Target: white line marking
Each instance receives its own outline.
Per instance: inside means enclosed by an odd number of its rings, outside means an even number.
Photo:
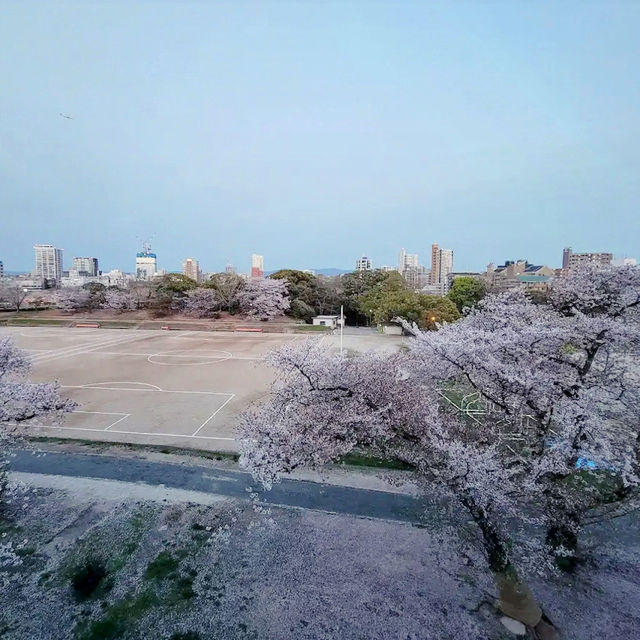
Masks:
[[[129,435],[139,435],[159,437],[166,437],[189,438],[212,440],[237,441],[235,438],[225,437],[204,436],[183,434],[163,433],[156,433],[132,431],[112,430],[107,433],[113,433]],[[56,425],[32,425],[33,427],[40,428],[45,428],[61,430],[75,430],[105,433],[105,429],[99,429],[79,427],[68,427]]]
[[[131,415],[120,412],[107,412],[93,411],[79,410],[75,410],[71,412],[74,413],[92,414],[107,415]]]
[[[57,359],[79,355],[93,351],[102,347],[111,346],[128,342],[132,342],[141,339],[141,336],[130,336],[124,337],[120,336],[119,338],[114,338],[104,341],[94,342],[73,347],[69,347],[48,353],[43,354],[39,356],[37,355],[32,358],[33,363],[48,362]]]
[[[60,385],[60,388],[69,388],[90,389],[103,390],[126,391],[142,391],[140,392],[148,391],[166,393],[194,394],[217,395],[232,396],[236,394],[226,392],[194,391],[190,390],[184,391],[176,391],[159,389],[140,389],[120,387],[108,387],[85,385]],[[143,384],[141,383],[133,383],[136,384]]]
[[[80,388],[108,388],[99,386],[99,385],[114,384],[125,384],[138,385],[148,387],[158,391],[162,391],[162,389],[156,385],[150,384],[150,383],[130,381],[106,381],[104,382],[88,383],[84,385],[80,385]],[[142,390],[151,390],[149,389],[139,389]],[[121,390],[129,390],[124,388]]]
[[[115,338],[111,337],[105,340],[105,336],[101,336],[96,339],[86,343],[66,346],[51,350],[51,355],[56,355],[65,353],[102,344],[113,342]],[[42,359],[44,355],[39,358],[36,356],[34,360]]]
[[[195,437],[207,423],[209,423],[217,414],[220,411],[236,396],[233,394],[208,418],[198,428],[198,429],[191,435]]]
[[[106,431],[110,429],[117,424],[122,421],[129,417],[130,417],[131,414],[126,414],[105,428],[104,431]]]
[[[159,362],[151,358],[161,358],[198,357],[187,354],[182,354],[185,350],[177,350],[178,353],[169,351],[165,352],[158,352],[148,356],[147,361],[153,364],[165,366],[196,366],[216,363],[217,362],[223,362],[231,358],[232,354],[227,351],[220,350],[219,353],[223,354],[227,357],[220,357],[216,360],[211,360],[212,356],[202,356],[210,359],[210,362],[181,363],[163,362]]]
[[[187,354],[183,355],[169,355],[173,358],[189,358],[194,357],[215,359],[220,361],[233,360],[264,360],[265,356],[237,356],[233,355],[229,358],[222,359],[218,356],[212,356],[202,355],[209,352],[194,351],[191,355]],[[105,355],[128,356],[151,357],[161,355],[156,353],[123,352],[99,351],[93,351],[87,355]],[[172,364],[170,363],[161,363],[153,362],[153,364]],[[196,363],[199,364],[209,364],[207,363]]]

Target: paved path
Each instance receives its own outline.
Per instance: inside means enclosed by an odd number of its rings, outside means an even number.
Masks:
[[[307,481],[285,480],[275,485],[271,491],[263,491],[248,473],[203,467],[124,458],[96,454],[92,455],[70,453],[48,452],[44,453],[21,449],[14,452],[15,456],[10,458],[10,471],[84,478],[108,479],[195,491],[239,499],[248,500],[250,487],[259,494],[259,502],[269,505],[277,505],[413,523],[419,522],[423,510],[419,500],[411,496],[395,493],[330,485]]]

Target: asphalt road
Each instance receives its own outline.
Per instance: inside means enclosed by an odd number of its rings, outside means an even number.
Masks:
[[[205,467],[122,458],[97,454],[93,455],[52,452],[43,453],[20,449],[10,459],[10,471],[56,475],[81,478],[106,479],[203,492],[238,499],[249,500],[250,489],[259,494],[259,502],[267,505],[292,507],[411,523],[420,523],[423,507],[419,500],[408,495],[310,482],[284,479],[269,491],[264,491],[247,472],[223,470]]]

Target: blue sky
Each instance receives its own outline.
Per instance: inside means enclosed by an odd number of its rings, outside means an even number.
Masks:
[[[132,270],[141,239],[150,237],[162,268],[178,270],[183,257],[196,257],[204,270],[221,270],[228,260],[246,272],[253,252],[264,254],[266,268],[352,267],[363,252],[377,264],[395,264],[400,247],[419,254],[426,263],[432,241],[454,250],[456,270],[481,270],[488,261],[522,258],[559,267],[563,246],[639,257],[640,3],[636,2],[241,2],[129,2],[3,2],[0,26],[0,259],[10,271],[31,269],[34,243],[52,243],[64,248],[66,267],[74,255],[98,256],[102,268]]]

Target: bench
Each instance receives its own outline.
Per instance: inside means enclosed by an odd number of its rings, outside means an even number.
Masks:
[[[101,326],[97,323],[76,323],[75,326],[77,328],[98,328]]]
[[[262,332],[263,330],[262,328],[254,327],[236,327],[235,331],[240,332]]]

